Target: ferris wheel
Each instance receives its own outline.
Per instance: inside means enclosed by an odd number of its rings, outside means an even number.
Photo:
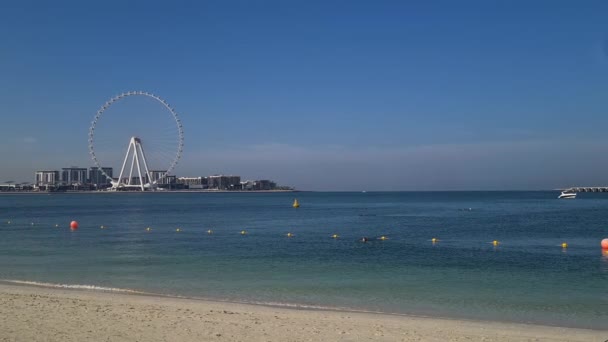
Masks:
[[[105,102],[97,112],[91,124],[89,132],[88,146],[91,157],[97,170],[112,184],[112,190],[155,190],[159,185],[164,184],[176,166],[182,155],[184,136],[183,127],[177,113],[165,100],[154,94],[142,91],[130,91],[116,96]],[[112,170],[120,170],[117,177]]]

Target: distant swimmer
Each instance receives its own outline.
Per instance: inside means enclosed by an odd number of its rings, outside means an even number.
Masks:
[[[365,243],[369,241],[369,238],[365,237],[363,237],[358,241]]]

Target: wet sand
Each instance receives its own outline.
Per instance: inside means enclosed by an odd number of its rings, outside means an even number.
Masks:
[[[561,341],[602,342],[608,339],[608,330],[591,330],[495,322],[483,322],[437,318],[331,311],[303,310],[221,302],[93,291],[59,289],[30,286],[0,285],[0,341],[254,341]]]

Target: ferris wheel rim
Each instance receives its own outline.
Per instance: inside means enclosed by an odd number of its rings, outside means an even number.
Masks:
[[[95,127],[105,111],[114,103],[126,97],[139,95],[151,98],[163,105],[171,114],[176,124],[178,133],[177,136],[178,140],[177,151],[166,171],[155,183],[171,174],[181,158],[183,150],[184,135],[182,123],[176,111],[170,106],[168,102],[159,96],[149,92],[143,91],[131,91],[127,92],[124,92],[111,98],[104,103],[96,113],[89,129],[88,142],[89,153],[93,161],[95,167],[108,179],[114,184],[113,178],[104,171],[99,161],[95,152],[94,140],[95,134]],[[120,184],[120,180],[118,180],[118,184]]]

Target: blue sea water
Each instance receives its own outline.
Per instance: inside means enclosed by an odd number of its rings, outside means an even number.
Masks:
[[[608,236],[608,194],[581,194],[576,200],[556,200],[558,192],[389,192],[343,193],[305,192],[301,193],[130,193],[1,195],[0,203],[0,279],[121,288],[164,294],[227,300],[465,318],[523,322],[602,329],[608,329],[608,255],[603,255],[599,245],[601,239]],[[80,228],[74,232],[69,231],[69,221],[79,220]],[[298,210],[290,207],[295,196],[302,205]],[[357,241],[364,236],[371,238],[367,244]],[[568,242],[569,248],[561,249],[561,242]],[[490,243],[494,240],[501,241],[497,248]],[[374,239],[383,235],[389,238],[384,241]]]

